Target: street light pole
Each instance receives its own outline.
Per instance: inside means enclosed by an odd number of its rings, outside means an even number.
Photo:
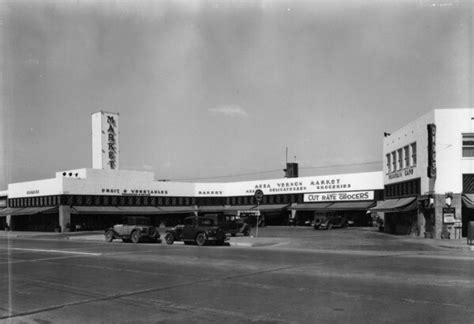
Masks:
[[[257,202],[257,215],[256,230],[256,237],[258,237],[258,233],[259,221],[260,212],[259,211],[259,204],[261,203]]]
[[[256,189],[254,196],[257,203],[257,214],[256,231],[256,237],[258,237],[258,226],[260,213],[259,208],[260,203],[263,199],[263,195],[264,195],[262,190],[258,189],[257,191]]]

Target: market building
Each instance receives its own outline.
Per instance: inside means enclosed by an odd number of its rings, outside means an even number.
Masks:
[[[458,109],[435,109],[390,134],[386,133],[383,143],[384,164],[383,168],[384,194],[384,201],[377,204],[371,211],[384,214],[385,231],[389,233],[422,236],[431,238],[458,239],[467,235],[467,226],[469,221],[474,221],[474,109],[468,108]]]
[[[8,188],[8,206],[0,212],[13,230],[27,230],[52,231],[59,227],[63,230],[98,230],[119,222],[124,215],[144,215],[150,217],[156,225],[162,223],[169,225],[178,224],[185,216],[210,213],[218,213],[234,215],[245,213],[257,213],[267,225],[287,224],[288,219],[300,220],[312,218],[315,213],[343,213],[357,222],[366,222],[367,209],[375,204],[377,198],[382,196],[381,172],[376,172],[293,178],[286,178],[256,181],[224,183],[192,183],[165,181],[156,181],[152,172],[116,170],[78,169],[58,172],[55,178],[43,180],[10,184]],[[259,189],[264,194],[260,202],[255,201],[255,193]]]
[[[212,213],[231,215],[252,215],[267,225],[308,224],[318,215],[336,215],[343,216],[362,226],[370,225],[373,216],[377,215],[384,219],[384,231],[388,233],[432,238],[459,239],[467,235],[468,221],[474,221],[474,108],[435,109],[390,134],[386,133],[383,139],[383,171],[360,173],[299,177],[297,163],[287,163],[286,177],[276,179],[220,183],[194,183],[155,180],[154,172],[120,170],[119,115],[115,113],[100,112],[92,115],[92,167],[58,172],[50,179],[9,184],[8,189],[0,192],[0,228],[7,225],[14,230],[52,231],[57,230],[99,230],[118,222],[126,215],[146,215],[156,224],[174,225],[182,221],[185,216]],[[256,199],[256,192],[262,194]]]
[[[4,207],[0,211],[0,223],[4,228],[7,223],[13,230],[51,231],[56,230],[99,230],[118,222],[126,215],[146,215],[157,225],[164,223],[169,226],[181,222],[185,216],[212,213],[235,215],[247,214],[256,216],[267,225],[277,225],[288,224],[289,219],[296,223],[303,224],[318,214],[340,214],[352,219],[356,224],[367,225],[371,222],[367,210],[383,198],[383,177],[381,172],[374,172],[302,177],[298,177],[298,164],[288,163],[285,178],[265,180],[221,183],[192,183],[155,180],[155,175],[151,172],[120,170],[119,131],[119,115],[115,113],[99,112],[92,115],[92,168],[84,168],[57,172],[54,178],[42,180],[8,184],[8,190],[4,192]],[[254,197],[257,191],[263,193],[261,200]]]

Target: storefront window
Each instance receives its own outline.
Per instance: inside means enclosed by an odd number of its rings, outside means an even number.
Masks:
[[[463,134],[462,145],[463,143],[462,150],[462,156],[465,157],[474,157],[474,134]]]

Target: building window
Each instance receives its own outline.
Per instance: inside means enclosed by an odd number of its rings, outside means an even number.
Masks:
[[[411,147],[411,164],[412,166],[416,166],[417,160],[417,151],[416,142],[410,145]]]
[[[400,149],[397,151],[398,159],[398,170],[404,169],[403,168],[403,151],[404,150]]]
[[[462,137],[462,156],[465,157],[474,157],[474,134],[463,134]]]
[[[392,157],[392,169],[390,170],[395,171],[396,171],[397,167],[396,163],[397,161],[396,156],[396,152],[393,152],[391,153]]]
[[[391,157],[390,153],[386,155],[386,159],[387,173],[390,173],[391,171]]]
[[[410,166],[410,156],[409,147],[408,145],[404,147],[404,167],[407,168]]]

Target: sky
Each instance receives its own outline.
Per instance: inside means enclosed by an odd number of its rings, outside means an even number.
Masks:
[[[0,3],[1,50],[0,171],[0,191],[10,183],[52,178],[57,171],[92,167],[91,114],[101,110],[120,113],[120,169],[154,171],[156,179],[183,181],[213,182],[281,178],[286,161],[299,163],[300,176],[376,171],[382,171],[382,133],[395,130],[435,108],[472,107],[473,2],[469,1],[104,1],[4,1]]]

